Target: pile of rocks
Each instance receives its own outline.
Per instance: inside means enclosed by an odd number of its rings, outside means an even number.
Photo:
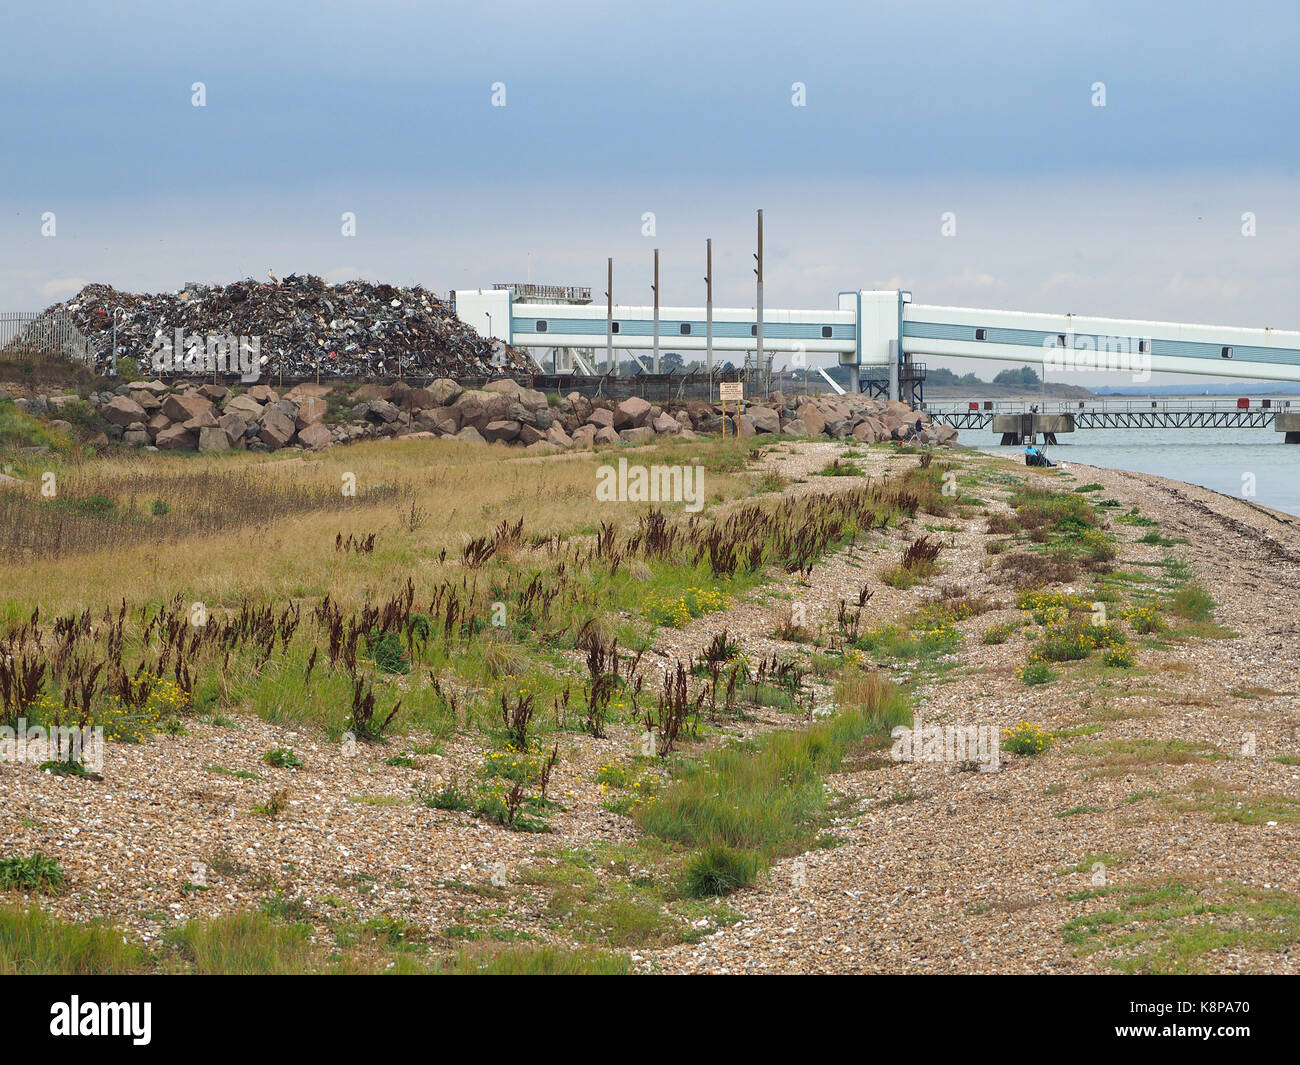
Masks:
[[[245,280],[222,287],[191,283],[176,293],[142,294],[123,292],[102,284],[87,285],[71,299],[47,309],[42,318],[53,320],[66,314],[85,337],[96,369],[104,372],[112,361],[114,318],[117,322],[117,358],[135,358],[144,372],[152,372],[154,352],[160,341],[171,341],[177,330],[186,336],[255,338],[267,372],[300,378],[320,374],[358,377],[416,375],[425,376],[489,376],[530,367],[525,355],[482,335],[458,319],[450,306],[428,290],[356,281],[331,286],[312,274],[265,281]],[[172,349],[178,372],[187,371],[181,353]],[[40,332],[41,319],[28,331]]]
[[[505,377],[478,389],[469,389],[443,377],[422,386],[367,384],[349,394],[339,386],[303,382],[282,393],[262,384],[237,392],[215,383],[174,389],[159,381],[133,383],[88,397],[105,425],[106,434],[127,444],[169,450],[274,450],[292,445],[316,449],[360,439],[402,436],[449,437],[470,443],[520,446],[540,452],[619,443],[637,444],[662,434],[691,438],[723,432],[742,437],[769,434],[854,439],[865,443],[904,438],[935,445],[955,445],[957,430],[930,422],[927,415],[898,402],[882,402],[863,396],[785,397],[775,392],[766,401],[746,403],[742,414],[703,402],[660,407],[636,396],[617,402],[572,393],[554,402],[545,394]],[[18,399],[18,405],[32,413],[57,416],[59,409],[79,397],[69,395]]]

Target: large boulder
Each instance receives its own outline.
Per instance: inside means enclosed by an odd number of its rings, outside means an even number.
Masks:
[[[217,423],[225,430],[232,440],[238,440],[246,435],[249,421],[240,414],[232,411],[222,414]]]
[[[299,430],[306,426],[322,422],[328,410],[326,402],[323,398],[309,395],[298,396],[298,405],[295,417],[295,423]]]
[[[597,427],[590,424],[584,424],[577,427],[572,434],[573,445],[578,448],[589,449],[594,446]]]
[[[650,422],[650,428],[656,433],[662,434],[667,433],[677,434],[682,428],[679,422],[672,416],[666,413],[661,413]]]
[[[745,415],[750,421],[756,433],[780,433],[780,419],[776,410],[768,407],[755,405],[748,408]]]
[[[132,389],[129,398],[140,405],[146,412],[154,412],[161,408],[161,401],[150,391]],[[55,401],[61,397],[56,397],[51,402],[58,406],[62,406]]]
[[[298,433],[298,439],[301,444],[312,449],[319,449],[329,446],[332,441],[332,434],[328,427],[318,421],[309,424],[301,428]]]
[[[546,433],[546,439],[551,443],[559,447],[567,450],[573,447],[575,443],[574,439],[567,434],[558,424],[552,424]]]
[[[520,429],[518,439],[523,445],[527,446],[548,439],[545,432],[530,424],[523,424]]]
[[[529,410],[542,411],[549,409],[549,401],[547,395],[542,391],[531,389],[520,389],[516,400]]]
[[[366,402],[367,409],[364,416],[368,420],[375,423],[391,424],[399,419],[401,413],[398,407],[390,401],[382,399],[377,399]]]
[[[653,438],[654,434],[654,430],[648,426],[636,426],[631,428],[625,429],[619,432],[619,437],[628,443],[637,444]]]
[[[154,439],[154,444],[161,450],[194,450],[197,445],[197,438],[195,434],[178,423],[160,431]]]
[[[454,435],[456,439],[471,443],[482,444],[486,444],[486,442],[481,434],[472,426],[466,426]]]
[[[818,408],[812,402],[806,402],[796,410],[796,418],[804,423],[806,435],[819,436],[824,432],[826,425],[826,419]]]
[[[564,397],[563,404],[576,415],[579,424],[585,423],[593,408],[591,401],[580,393],[575,391],[568,394]]]
[[[743,438],[751,437],[755,435],[756,431],[753,420],[746,414],[741,414],[735,420],[736,433],[738,437]]]
[[[594,445],[600,445],[618,443],[620,438],[616,430],[611,426],[604,426],[597,429],[594,436]]]
[[[483,386],[483,390],[508,395],[514,399],[523,388],[513,378],[504,378],[487,383]]]
[[[592,409],[587,418],[587,423],[599,429],[606,427],[612,428],[614,425],[614,416],[613,412],[607,409],[598,407]]]
[[[304,399],[309,397],[323,399],[332,391],[331,386],[312,382],[305,382],[296,385],[286,393],[284,397],[299,403]]]
[[[146,421],[148,416],[144,408],[137,402],[124,396],[116,396],[111,401],[100,408],[100,413],[104,420],[114,425],[125,427],[134,423]]]
[[[615,429],[624,430],[644,425],[651,413],[651,404],[639,397],[633,396],[619,403],[613,415],[613,425]]]
[[[499,391],[475,390],[465,390],[452,405],[462,426],[471,426],[481,433],[488,423],[498,420],[505,420],[511,405],[511,397]]]
[[[228,398],[223,406],[223,412],[228,413],[237,413],[247,421],[255,421],[261,414],[265,405],[246,394]]]
[[[198,430],[197,449],[201,452],[212,452],[229,450],[231,446],[231,440],[225,429],[218,426],[204,427]]]
[[[224,386],[210,383],[206,383],[197,389],[198,394],[214,403],[219,403],[228,395],[230,390]]]
[[[276,405],[268,405],[258,420],[259,429],[256,438],[272,449],[284,447],[292,441],[296,431],[295,423]]]
[[[457,382],[446,378],[441,378],[432,382],[426,389],[436,405],[445,406],[455,401],[464,390]]]
[[[407,388],[401,395],[399,405],[402,410],[411,411],[423,410],[440,405],[435,399],[432,393],[424,388]]]
[[[164,399],[162,405],[162,413],[175,422],[183,423],[195,418],[206,412],[211,414],[213,410],[213,403],[197,393],[179,394],[173,393]]]
[[[795,436],[805,436],[810,435],[807,427],[802,419],[796,418],[791,420],[783,427],[783,431],[786,435]]]
[[[481,431],[482,436],[487,442],[492,443],[499,441],[509,442],[519,437],[522,427],[520,422],[512,420],[503,420],[490,421]]]
[[[934,427],[934,430],[937,443],[944,446],[951,446],[956,444],[958,436],[958,430],[950,425],[942,424]]]
[[[197,433],[200,429],[217,427],[219,423],[214,408],[209,407],[182,423],[188,429]]]

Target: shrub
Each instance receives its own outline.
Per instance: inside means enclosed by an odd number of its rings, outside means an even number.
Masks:
[[[421,785],[416,792],[417,800],[427,807],[448,811],[466,811],[473,808],[473,799],[461,786],[458,779],[453,777],[435,790],[430,790],[427,783]]]
[[[814,475],[831,477],[846,476],[863,476],[863,470],[851,461],[843,462],[838,458]]]
[[[1144,634],[1152,634],[1166,631],[1167,623],[1154,607],[1128,607],[1122,613],[1122,618],[1128,622],[1137,633]]]
[[[1113,646],[1106,649],[1102,657],[1103,663],[1107,666],[1118,668],[1132,668],[1136,663],[1135,656],[1131,648],[1123,646]]]
[[[1018,630],[1019,626],[1014,621],[991,626],[983,635],[982,643],[986,645],[998,645],[1004,643]]]
[[[1087,658],[1094,646],[1078,625],[1058,625],[1046,627],[1038,649],[1038,655],[1047,661],[1056,662],[1077,661]]]
[[[1094,648],[1109,648],[1127,645],[1128,637],[1120,627],[1114,622],[1085,625],[1081,630],[1084,636]]]
[[[291,748],[275,748],[263,754],[263,762],[278,768],[300,768],[306,764],[300,760]]]
[[[691,620],[704,614],[728,609],[731,598],[721,591],[691,587],[675,599],[650,593],[643,603],[643,614],[655,624],[663,624],[679,628],[688,624]]]
[[[1180,588],[1173,598],[1171,610],[1178,617],[1195,621],[1210,621],[1217,603],[1200,584],[1190,583]]]
[[[0,890],[16,890],[53,895],[58,894],[62,888],[64,873],[59,863],[44,856],[41,851],[30,857],[24,858],[13,856],[0,859]]]
[[[759,871],[760,857],[751,851],[737,849],[723,845],[716,845],[707,849],[689,862],[686,867],[682,892],[689,898],[701,898],[725,895],[753,884]]]
[[[1050,748],[1054,738],[1050,732],[1038,725],[1022,720],[1013,729],[1003,729],[1003,749],[1011,753],[1027,756],[1039,754]]]
[[[265,803],[255,804],[252,809],[256,814],[272,818],[277,817],[289,808],[291,794],[288,788],[276,790]]]
[[[1035,658],[1020,666],[1016,672],[1017,677],[1027,686],[1032,686],[1046,683],[1053,679],[1053,674],[1046,662]]]
[[[393,631],[384,631],[372,630],[365,635],[366,651],[374,661],[381,672],[393,674],[409,674],[411,662],[400,633]]]

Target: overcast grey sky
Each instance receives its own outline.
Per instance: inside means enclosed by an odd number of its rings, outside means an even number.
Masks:
[[[605,256],[615,256],[617,298],[647,302],[651,248],[661,248],[665,302],[701,303],[704,237],[714,237],[717,302],[751,306],[754,208],[766,210],[768,306],[832,307],[838,289],[904,284],[918,301],[1300,329],[1297,184],[1300,9],[1295,3],[742,3],[400,3],[46,3],[6,12],[6,61],[0,68],[6,130],[0,144],[0,309],[39,309],[93,280],[144,291],[293,272],[423,283],[437,291],[523,278],[603,289]],[[341,235],[342,213],[356,213],[356,236]],[[956,214],[956,235],[941,236],[943,212]],[[192,107],[193,83],[203,82],[207,106]],[[642,236],[643,213],[655,213],[656,235]],[[1242,235],[1242,213],[1254,213],[1256,236]],[[792,106],[794,83],[806,85],[806,106]],[[55,236],[42,236],[44,213],[54,212]],[[493,84],[504,84],[505,107],[493,107]]]

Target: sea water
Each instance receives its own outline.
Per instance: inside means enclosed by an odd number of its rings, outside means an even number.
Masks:
[[[1268,429],[1083,429],[1057,436],[1059,443],[1045,448],[1050,460],[1068,465],[1073,462],[1145,473],[1194,484],[1282,511],[1300,515],[1300,445],[1283,444],[1283,434]],[[961,432],[961,443],[1023,460],[1023,446],[999,446],[991,429],[968,429]]]

